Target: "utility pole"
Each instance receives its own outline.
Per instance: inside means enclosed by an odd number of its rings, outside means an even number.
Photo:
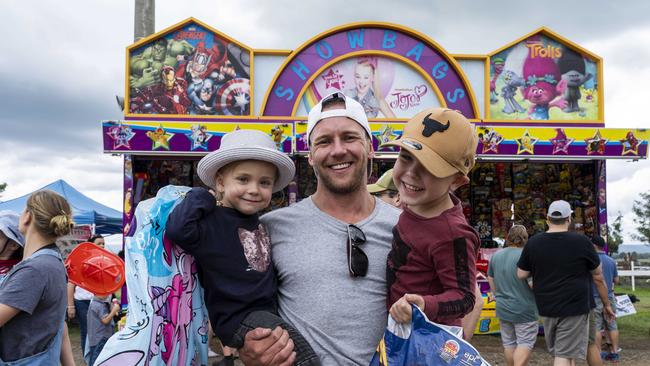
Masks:
[[[134,27],[134,41],[137,41],[154,33],[155,29],[155,0],[135,0]]]

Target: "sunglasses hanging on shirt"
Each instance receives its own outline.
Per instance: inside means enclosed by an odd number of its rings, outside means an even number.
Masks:
[[[349,274],[353,277],[362,277],[366,276],[368,268],[368,258],[366,254],[359,246],[364,244],[366,241],[365,235],[361,229],[351,223],[347,228],[348,237],[347,246],[347,254]]]

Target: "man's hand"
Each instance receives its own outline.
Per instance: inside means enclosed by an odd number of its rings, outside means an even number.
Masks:
[[[401,323],[408,323],[411,321],[412,313],[412,309],[411,304],[416,305],[420,310],[424,311],[425,307],[424,297],[414,294],[406,294],[392,305],[389,311],[390,314],[396,322]]]
[[[239,349],[239,356],[245,365],[250,366],[288,366],[293,365],[296,355],[293,351],[294,347],[293,341],[290,338],[288,332],[279,326],[272,330],[264,328],[257,328],[248,332],[245,337],[244,346]]]
[[[603,313],[607,321],[612,321],[617,318],[616,317],[615,313],[612,308],[611,304],[607,304],[607,305],[603,307],[604,312]]]
[[[67,310],[68,319],[74,319],[76,314],[76,310],[74,306],[69,306],[68,305]]]

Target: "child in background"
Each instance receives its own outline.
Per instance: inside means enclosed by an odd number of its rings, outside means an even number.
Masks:
[[[6,275],[16,264],[22,260],[23,254],[24,237],[19,230],[19,215],[11,211],[0,211],[0,283]]]
[[[119,312],[120,308],[119,302],[116,298],[111,301],[111,295],[101,296],[95,295],[92,299],[89,306],[87,316],[87,337],[89,353],[88,358],[88,365],[93,366],[97,358],[101,352],[105,344],[114,332],[114,326],[113,317]]]
[[[477,137],[473,126],[459,112],[441,108],[432,108],[419,113],[406,124],[401,138],[383,145],[398,145],[401,149],[393,170],[393,179],[399,191],[403,211],[394,230],[393,248],[389,254],[387,268],[387,281],[389,286],[388,305],[391,316],[398,322],[411,322],[411,304],[417,305],[432,322],[459,327],[463,316],[471,311],[476,300],[476,262],[480,241],[477,233],[467,222],[463,214],[461,202],[451,193],[457,188],[469,182],[468,174],[474,165]]]
[[[270,239],[265,227],[259,221],[258,213],[270,204],[272,194],[285,188],[294,177],[295,169],[293,161],[285,154],[277,150],[274,141],[261,131],[237,130],[223,136],[219,150],[210,153],[199,162],[197,172],[204,184],[214,189],[215,193],[202,188],[193,188],[174,209],[167,220],[166,237],[193,256],[198,263],[204,289],[205,302],[214,331],[224,345],[235,348],[242,347],[247,332],[258,327],[274,329],[277,325],[287,330],[295,345],[296,365],[320,365],[319,359],[300,333],[277,316],[277,287],[276,276],[271,259]],[[222,364],[232,366],[235,360],[231,357],[225,359]]]

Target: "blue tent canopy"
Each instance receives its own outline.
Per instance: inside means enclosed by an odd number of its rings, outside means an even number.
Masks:
[[[122,232],[122,213],[116,210],[101,204],[87,197],[63,180],[58,180],[38,190],[51,190],[56,192],[66,198],[72,208],[73,218],[77,225],[95,225],[95,232],[98,234],[114,234]],[[27,200],[31,193],[21,197],[3,202],[0,202],[0,210],[11,210],[20,213],[24,210]]]

